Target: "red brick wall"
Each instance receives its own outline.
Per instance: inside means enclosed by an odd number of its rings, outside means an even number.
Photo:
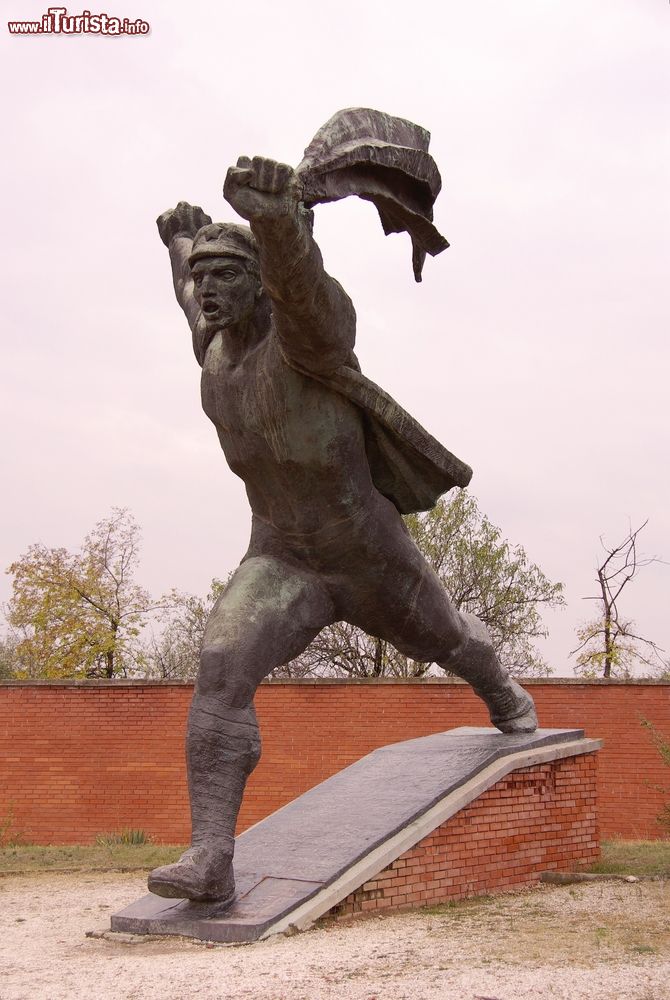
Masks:
[[[183,755],[184,727],[192,690],[189,685],[110,682],[106,683],[0,684],[0,828],[11,810],[14,816],[13,832],[34,843],[87,843],[97,835],[127,827],[141,828],[158,841],[184,843],[190,835]],[[264,746],[263,759],[250,780],[240,823],[241,830],[378,746],[463,725],[488,723],[484,708],[466,685],[441,679],[433,682],[353,683],[275,683],[261,686],[256,699]],[[661,832],[654,819],[666,799],[650,786],[670,783],[670,775],[639,722],[645,716],[670,737],[670,684],[575,683],[554,681],[530,684],[543,726],[585,728],[587,736],[604,739],[606,745],[599,755],[599,809],[602,836],[657,837]]]
[[[513,887],[537,883],[540,872],[547,870],[568,870],[579,864],[587,864],[599,858],[599,845],[596,806],[596,756],[587,754],[515,771],[498,782],[330,911],[328,915],[345,916],[367,911],[400,909],[434,904]]]

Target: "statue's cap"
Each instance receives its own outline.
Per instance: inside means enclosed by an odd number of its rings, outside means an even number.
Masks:
[[[249,227],[230,223],[210,224],[201,228],[195,236],[189,261],[191,267],[198,260],[208,257],[237,257],[258,263],[258,250],[256,241]]]

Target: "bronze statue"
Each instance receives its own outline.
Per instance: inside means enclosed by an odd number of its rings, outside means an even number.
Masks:
[[[436,254],[448,244],[432,225],[432,205],[439,188],[439,174],[427,150],[429,133],[410,123],[362,108],[337,114],[316,136],[298,170],[264,157],[241,158],[225,177],[224,198],[249,225],[213,224],[201,209],[183,202],[158,218],[159,232],[170,253],[176,296],[191,326],[195,353],[202,370],[202,407],[213,422],[230,469],[244,480],[252,512],[250,547],[208,619],[188,725],[187,756],[193,844],[177,863],[154,870],[148,888],[161,896],[232,902],[234,831],[246,781],[260,756],[260,738],[252,700],[258,685],[273,669],[299,655],[325,625],[344,619],[389,642],[414,660],[436,663],[469,682],[488,707],[493,724],[504,733],[533,732],[537,724],[532,700],[499,663],[483,625],[473,616],[459,613],[408,534],[400,513],[430,508],[443,491],[468,482],[472,471],[440,445],[386,394],[362,375],[353,350],[357,323],[354,308],[341,286],[325,272],[319,249],[313,238],[311,205],[355,193],[376,203],[386,232],[406,230],[412,236],[414,273],[419,281],[425,252]]]

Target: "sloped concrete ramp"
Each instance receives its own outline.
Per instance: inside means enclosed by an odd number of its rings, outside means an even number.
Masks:
[[[226,943],[250,942],[293,928],[304,929],[511,771],[599,749],[601,741],[586,739],[582,730],[542,729],[531,735],[508,736],[488,728],[461,727],[455,730],[381,747],[299,797],[237,837],[234,863],[238,895],[232,907],[219,914],[216,905],[165,899],[150,893],[111,917],[111,930],[143,934],[173,934]]]

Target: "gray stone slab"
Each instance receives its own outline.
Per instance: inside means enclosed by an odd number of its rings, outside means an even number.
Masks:
[[[323,883],[259,876],[238,877],[238,894],[233,906],[218,914],[216,905],[191,902],[187,900],[168,900],[150,893],[111,918],[112,931],[124,931],[136,934],[151,934],[180,935],[223,943],[243,943],[258,940],[269,927],[321,889]],[[245,887],[250,880],[253,886],[245,892]]]
[[[533,734],[505,735],[488,728],[465,727],[380,748],[299,797],[236,838],[235,867],[238,896],[232,907],[219,916],[205,905],[165,899],[149,894],[112,917],[112,930],[148,934],[180,934],[222,942],[258,940],[269,927],[328,886],[375,849],[500,758],[583,738],[583,730],[542,729]]]

